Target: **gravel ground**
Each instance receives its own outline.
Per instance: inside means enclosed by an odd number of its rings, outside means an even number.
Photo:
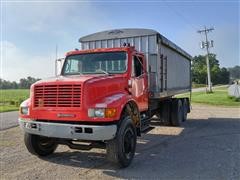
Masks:
[[[240,110],[237,108],[227,108],[198,105],[194,105],[188,121],[181,128],[161,126],[157,123],[151,123],[155,128],[142,136],[138,140],[136,155],[132,163],[128,168],[120,169],[108,163],[105,159],[105,150],[97,149],[93,149],[90,151],[84,151],[72,150],[65,146],[59,146],[54,154],[46,158],[40,159],[28,153],[23,143],[23,134],[19,127],[16,127],[0,131],[1,139],[0,144],[1,170],[1,179],[114,179],[118,178],[123,179],[187,179],[191,180],[194,179],[240,179]]]

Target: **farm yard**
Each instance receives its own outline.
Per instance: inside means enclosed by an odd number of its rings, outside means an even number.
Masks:
[[[41,180],[50,179],[114,179],[127,179],[200,180],[240,180],[240,97],[239,14],[240,0],[228,1],[138,1],[134,2],[122,1],[115,3],[111,1],[47,1],[22,1],[0,0],[1,17],[0,58],[1,65],[0,92],[0,180],[17,179]]]

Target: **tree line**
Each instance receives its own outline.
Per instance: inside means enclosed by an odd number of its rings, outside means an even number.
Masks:
[[[41,79],[37,78],[34,78],[30,76],[26,77],[28,78],[21,78],[19,81],[19,83],[15,81],[12,82],[10,81],[5,80],[0,78],[0,89],[29,89],[32,84]]]
[[[231,68],[227,68],[223,67],[221,69],[219,62],[216,57],[216,54],[210,54],[209,56],[209,60],[211,76],[211,80],[213,84],[213,85],[220,84],[228,84],[233,82],[234,80],[239,79],[240,79],[240,66],[236,66]],[[192,63],[192,81],[197,84],[207,84],[207,71],[206,60],[206,56],[199,55],[194,57]]]

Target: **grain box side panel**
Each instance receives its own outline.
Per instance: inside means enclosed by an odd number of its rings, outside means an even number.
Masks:
[[[161,53],[165,56],[163,57],[167,57],[167,75],[166,73],[167,82],[166,87],[164,87],[166,91],[175,91],[182,90],[189,91],[191,87],[190,82],[190,68],[191,64],[190,60],[185,57],[177,52],[168,47],[164,45],[161,45]]]

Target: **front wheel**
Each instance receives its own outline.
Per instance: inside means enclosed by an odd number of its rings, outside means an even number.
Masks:
[[[29,152],[35,155],[41,156],[45,156],[49,155],[53,153],[57,147],[58,144],[57,144],[53,138],[43,137],[44,136],[35,135],[27,133],[25,133],[24,137],[24,141],[27,148]]]
[[[107,156],[108,160],[117,164],[121,167],[128,167],[131,162],[135,154],[137,136],[135,127],[130,117],[131,116],[125,116],[127,117],[123,118],[115,138],[114,139],[107,142],[106,144]]]

